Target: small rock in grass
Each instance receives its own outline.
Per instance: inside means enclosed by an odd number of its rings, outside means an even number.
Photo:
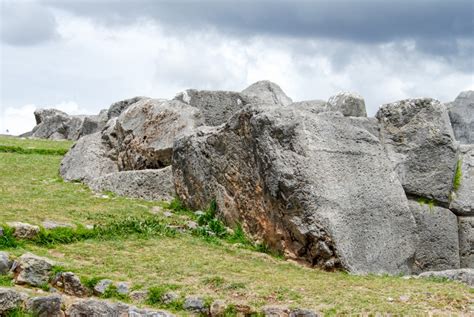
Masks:
[[[66,312],[66,316],[74,317],[93,316],[119,316],[116,305],[105,301],[101,301],[93,299],[85,299],[87,300],[82,300],[74,302],[68,309]]]
[[[117,288],[117,292],[122,295],[125,295],[129,293],[130,292],[129,288],[129,284],[124,282],[119,282],[115,285]]]
[[[290,312],[288,308],[284,307],[271,306],[267,306],[262,309],[264,316],[269,317],[288,317]]]
[[[113,282],[111,280],[107,279],[102,279],[95,285],[93,290],[96,295],[103,295],[110,285],[112,285]]]
[[[26,294],[22,293],[10,288],[0,288],[0,316],[1,316],[10,310],[20,307],[25,300],[27,296]]]
[[[210,313],[212,317],[219,317],[224,316],[225,312],[225,311],[227,308],[225,301],[221,300],[217,300],[213,302],[210,307]]]
[[[293,309],[290,313],[289,317],[319,317],[320,315],[311,310],[306,309],[302,309],[296,308],[298,309]]]
[[[88,295],[88,291],[86,287],[82,285],[80,280],[74,273],[70,272],[61,272],[56,275],[52,282],[52,285],[59,288],[63,290],[64,293],[73,296],[84,297]]]
[[[164,211],[166,212],[163,212],[163,215],[168,218],[168,217],[172,217],[173,215],[173,213],[168,211]]]
[[[401,295],[399,298],[400,301],[403,302],[408,302],[410,298],[410,296],[406,295]]]
[[[9,258],[9,254],[5,252],[0,251],[0,275],[7,274],[11,268],[12,264],[12,262]]]
[[[169,304],[174,302],[178,300],[179,299],[179,295],[177,293],[170,291],[171,292],[166,292],[161,298],[164,304]]]
[[[184,305],[184,309],[195,313],[207,313],[208,310],[206,306],[205,307],[205,302],[203,298],[191,296],[187,296],[185,299]]]
[[[198,228],[199,226],[196,222],[192,221],[188,221],[185,226],[186,226],[186,228],[190,230],[194,230]]]
[[[158,214],[163,212],[164,211],[163,207],[159,206],[153,206],[150,211],[153,214]]]
[[[129,307],[128,313],[128,317],[174,317],[174,315],[166,311],[157,311],[146,309],[142,309],[135,307]]]
[[[39,297],[34,297],[28,300],[26,306],[27,311],[34,314],[34,316],[43,317],[58,317],[65,316],[61,309],[62,299],[60,295],[49,295],[51,296]]]
[[[148,298],[149,292],[146,290],[138,290],[136,291],[132,291],[129,295],[130,299],[134,302],[143,302]]]
[[[54,262],[46,258],[37,256],[33,254],[29,253],[25,253],[13,263],[12,270],[14,274],[14,279],[16,284],[27,284],[33,286],[42,286],[48,283],[51,273]]]
[[[52,229],[59,228],[72,228],[73,226],[72,224],[64,223],[60,223],[53,221],[49,220],[45,220],[42,224],[43,228],[50,230]]]
[[[8,222],[7,225],[14,229],[14,231],[13,236],[20,239],[31,239],[35,237],[39,234],[40,229],[38,226],[20,222]]]

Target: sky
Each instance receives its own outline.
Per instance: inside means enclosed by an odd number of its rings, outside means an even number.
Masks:
[[[258,80],[268,79],[278,84],[293,100],[326,99],[341,91],[355,91],[365,98],[368,114],[373,117],[380,105],[405,98],[432,97],[444,102],[454,100],[460,91],[474,89],[474,0],[316,0],[312,1],[222,0],[185,1],[135,0],[116,1],[110,0],[0,0],[0,133],[20,134],[29,130],[35,125],[33,111],[38,108],[57,108],[72,114],[94,114],[116,101],[136,96],[172,98],[179,92],[188,88],[239,91]]]

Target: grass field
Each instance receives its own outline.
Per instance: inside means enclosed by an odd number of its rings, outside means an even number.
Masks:
[[[27,251],[54,259],[67,269],[73,271],[83,278],[105,277],[118,281],[129,281],[135,289],[154,287],[172,288],[182,295],[201,295],[215,299],[223,299],[235,303],[247,303],[257,308],[266,305],[280,305],[313,309],[331,315],[354,313],[368,313],[419,314],[429,312],[437,314],[448,313],[468,313],[474,309],[474,293],[466,285],[438,280],[420,280],[389,276],[356,276],[341,272],[331,273],[304,267],[264,253],[256,252],[224,240],[210,239],[187,233],[177,233],[173,235],[121,235],[106,239],[94,238],[73,243],[47,246],[31,243],[26,243],[6,250],[17,257]],[[20,221],[41,225],[42,221],[49,220],[79,224],[98,224],[119,221],[127,217],[146,218],[155,217],[164,224],[179,225],[194,217],[190,212],[175,212],[171,217],[150,213],[162,203],[116,197],[112,195],[97,195],[81,184],[63,182],[57,173],[62,156],[58,155],[8,153],[0,152],[0,222]],[[67,149],[72,143],[35,140],[24,140],[0,136],[0,144],[24,148],[47,149]]]

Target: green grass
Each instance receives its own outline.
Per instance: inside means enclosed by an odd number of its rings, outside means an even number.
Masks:
[[[39,225],[45,220],[78,224],[95,224],[97,229],[87,231],[82,227],[56,229],[52,231],[41,230],[40,237],[32,242],[17,242],[8,232],[0,246],[7,248],[14,258],[28,251],[52,259],[58,264],[57,271],[65,270],[75,272],[87,287],[92,288],[103,277],[116,281],[128,282],[131,287],[155,290],[154,299],[148,302],[147,306],[162,307],[159,301],[160,288],[168,289],[172,286],[181,299],[188,295],[197,295],[207,298],[222,299],[235,304],[248,304],[256,308],[266,305],[280,305],[313,309],[329,315],[372,313],[411,314],[442,313],[467,314],[472,304],[473,293],[466,285],[438,280],[412,279],[406,280],[396,276],[357,276],[341,272],[328,272],[304,267],[258,251],[268,251],[265,245],[253,245],[239,226],[232,233],[223,233],[221,225],[215,215],[215,206],[211,206],[200,221],[177,200],[170,203],[158,203],[109,195],[104,199],[81,184],[64,182],[57,176],[61,157],[56,155],[1,153],[0,160],[0,222],[21,221]],[[206,232],[182,233],[170,233],[165,225],[182,226],[190,219],[201,223]],[[37,148],[53,148],[52,141],[10,140],[16,146],[29,146]],[[158,206],[169,208],[174,215],[165,218],[161,213],[153,214],[153,209]],[[166,308],[175,311],[181,311],[182,300]],[[408,301],[399,300],[401,295],[410,297]],[[217,239],[215,232],[223,234]]]
[[[20,147],[26,149],[53,149],[67,151],[71,147],[74,142],[67,140],[55,141],[51,140],[35,139],[21,138],[10,136],[0,136],[0,145],[5,146],[9,146]]]
[[[65,155],[68,151],[64,149],[52,149],[30,148],[25,148],[17,146],[1,145],[0,143],[0,152],[12,153],[27,154],[32,154],[53,155]]]
[[[456,165],[456,169],[453,181],[453,189],[455,192],[460,188],[462,179],[462,160],[458,160]]]

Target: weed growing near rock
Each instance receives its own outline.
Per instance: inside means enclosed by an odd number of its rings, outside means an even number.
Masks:
[[[456,165],[456,169],[453,181],[453,189],[455,192],[460,188],[462,179],[462,160],[458,160]]]

